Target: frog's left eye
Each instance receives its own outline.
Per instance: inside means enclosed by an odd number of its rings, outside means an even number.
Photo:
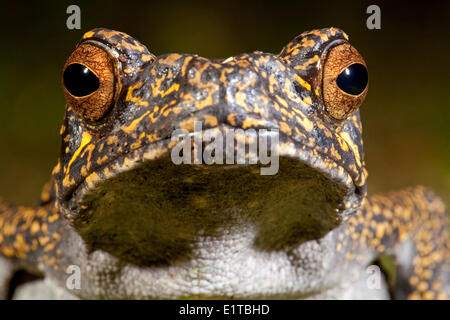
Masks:
[[[88,95],[98,90],[100,82],[98,77],[87,67],[81,64],[74,63],[69,65],[68,65],[64,72],[63,77],[63,82],[65,87],[70,94],[75,97],[83,97]]]
[[[114,104],[120,89],[120,79],[116,59],[105,49],[90,43],[81,43],[68,59],[64,67],[62,82],[65,96],[70,106],[82,117],[86,120],[93,122],[101,120],[107,113]]]
[[[322,65],[321,83],[322,85],[321,89],[323,102],[329,114],[334,118],[340,120],[346,118],[360,106],[366,96],[368,87],[368,73],[366,65],[362,57],[354,47],[347,43],[335,46],[329,50]]]

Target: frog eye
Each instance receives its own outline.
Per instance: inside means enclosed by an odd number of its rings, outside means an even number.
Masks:
[[[114,104],[120,89],[120,79],[116,59],[105,49],[90,43],[81,43],[69,57],[64,67],[62,80],[64,93],[68,104],[82,117],[86,120],[93,122],[101,120],[107,113]]]
[[[358,109],[367,94],[368,84],[368,73],[366,65],[362,57],[354,47],[347,43],[332,47],[326,56],[322,66],[322,87],[321,89],[323,101],[328,113],[334,118],[340,120],[345,118]]]
[[[74,63],[69,65],[68,65],[63,74],[63,83],[65,87],[70,94],[75,97],[83,97],[89,95],[94,92],[98,90],[100,85],[99,78],[87,67],[82,64]]]

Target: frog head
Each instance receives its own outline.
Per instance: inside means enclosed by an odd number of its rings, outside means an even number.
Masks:
[[[56,195],[56,205],[91,249],[102,249],[135,264],[169,264],[181,259],[189,259],[197,242],[220,238],[225,232],[252,233],[253,245],[262,250],[286,250],[309,240],[321,238],[355,213],[366,193],[366,175],[363,157],[362,128],[358,109],[367,94],[368,80],[367,65],[342,30],[330,28],[301,33],[277,54],[257,52],[237,55],[223,60],[208,59],[190,54],[168,54],[156,56],[137,40],[124,33],[101,28],[86,33],[64,66],[62,81],[67,104],[64,122],[61,129],[62,143],[59,161],[53,172]],[[220,161],[226,156],[215,151],[213,164],[197,163],[175,163],[173,155],[179,153],[180,141],[194,141],[200,136],[200,146],[207,148],[204,136],[210,137],[226,150],[231,142],[232,162]],[[252,163],[251,144],[255,142],[269,141],[272,159],[278,161],[275,174],[261,174],[261,162]],[[237,147],[238,142],[245,146],[239,163]],[[195,155],[195,142],[188,150]],[[236,133],[231,139],[225,139],[230,132]],[[201,125],[202,132],[196,132],[197,124]]]

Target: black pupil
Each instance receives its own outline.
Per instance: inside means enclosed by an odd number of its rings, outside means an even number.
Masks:
[[[65,70],[63,76],[63,80],[65,88],[70,92],[73,96],[80,97],[86,96],[94,92],[98,89],[100,84],[98,79],[96,75],[85,66],[80,64],[75,63],[69,65]]]
[[[341,72],[337,79],[337,84],[340,89],[349,94],[354,95],[358,95],[363,92],[367,85],[368,81],[368,73],[366,68],[364,65],[357,63],[351,65]]]

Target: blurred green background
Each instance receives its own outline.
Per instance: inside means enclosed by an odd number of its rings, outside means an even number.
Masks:
[[[213,58],[227,57],[235,54],[257,50],[276,53],[299,33],[315,28],[335,26],[345,30],[368,64],[370,77],[369,93],[361,109],[363,122],[366,160],[369,177],[369,192],[383,191],[415,184],[423,184],[432,187],[450,201],[450,137],[449,36],[450,6],[448,1],[351,1],[232,1],[210,2],[172,1],[144,2],[127,0],[111,2],[84,1],[8,2],[0,10],[0,33],[1,39],[0,64],[0,195],[16,203],[33,204],[39,196],[42,185],[48,178],[59,153],[59,129],[62,122],[65,102],[60,85],[61,68],[83,33],[94,27],[106,27],[126,32],[140,40],[156,55],[172,52],[187,52]],[[366,7],[372,3],[381,6],[382,30],[368,30],[366,26]],[[82,30],[68,30],[66,26],[66,7],[71,4],[78,4],[81,8]]]

